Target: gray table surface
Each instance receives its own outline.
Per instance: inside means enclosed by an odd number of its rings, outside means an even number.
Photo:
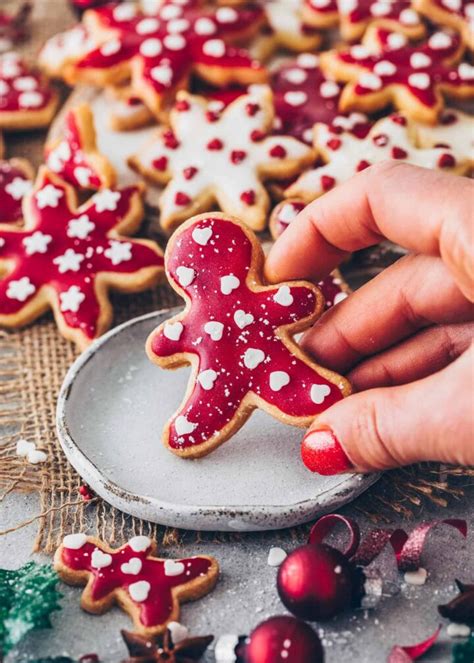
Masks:
[[[377,561],[387,581],[388,594],[393,591],[393,583],[400,586],[397,595],[386,595],[374,611],[353,611],[328,623],[317,625],[326,648],[326,663],[383,663],[392,644],[411,644],[426,638],[441,621],[436,610],[437,604],[448,601],[456,592],[452,581],[457,577],[468,582],[474,582],[474,509],[471,490],[465,498],[447,509],[426,508],[418,519],[453,517],[467,517],[470,530],[466,542],[449,528],[443,527],[432,533],[426,547],[423,562],[430,575],[423,587],[407,586],[394,568],[393,559],[388,550]],[[277,595],[275,581],[276,569],[267,565],[268,550],[273,545],[278,545],[289,551],[304,541],[286,533],[274,533],[241,535],[238,541],[223,543],[190,543],[176,547],[167,547],[163,554],[169,557],[203,553],[215,555],[221,566],[222,574],[216,589],[203,600],[183,606],[181,621],[195,634],[247,633],[261,621],[271,615],[284,613],[284,609]],[[22,663],[32,657],[65,654],[76,657],[88,652],[97,652],[105,663],[117,663],[124,658],[126,652],[119,634],[119,629],[130,627],[129,618],[117,608],[100,617],[86,614],[79,607],[80,589],[63,586],[62,610],[53,616],[54,628],[50,631],[38,631],[26,637],[19,648],[6,661]],[[38,561],[49,561],[48,555],[30,555],[36,530],[36,524],[0,538],[0,567],[15,568],[32,558]],[[1,506],[0,529],[4,529],[38,513],[39,505],[35,495],[10,494]],[[449,661],[452,642],[444,628],[440,642],[423,660],[440,663]],[[356,509],[357,503],[343,510],[345,514],[356,517],[363,528],[370,526]],[[213,652],[209,651],[205,663],[214,661]]]

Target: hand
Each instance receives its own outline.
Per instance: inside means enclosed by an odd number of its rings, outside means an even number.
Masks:
[[[429,460],[460,464],[474,464],[474,350],[472,345],[474,312],[474,258],[473,235],[474,186],[470,180],[396,162],[387,162],[369,168],[306,207],[273,247],[266,264],[266,276],[271,283],[296,278],[322,279],[352,251],[376,244],[386,237],[413,252],[394,264],[324,315],[304,337],[303,346],[322,365],[348,375],[356,393],[337,403],[318,417],[304,438],[302,449],[303,459],[309,468],[322,474],[332,474],[350,469],[362,472],[399,466]]]

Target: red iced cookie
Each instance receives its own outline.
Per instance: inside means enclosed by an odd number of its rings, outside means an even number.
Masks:
[[[117,603],[130,615],[137,631],[150,636],[165,631],[167,624],[179,618],[181,602],[197,599],[211,591],[217,581],[219,569],[216,559],[208,556],[195,556],[177,560],[156,558],[157,545],[146,536],[135,536],[127,544],[115,550],[96,538],[77,533],[66,536],[55,554],[54,566],[62,580],[71,585],[85,585],[81,600],[81,607],[90,613],[101,614]]]
[[[295,334],[310,326],[322,312],[325,303],[318,288],[302,281],[266,287],[262,281],[263,252],[256,237],[234,218],[216,212],[191,218],[173,235],[168,246],[166,261],[167,272],[172,287],[184,297],[187,305],[185,311],[162,325],[150,335],[147,348],[150,359],[165,368],[191,364],[193,371],[183,403],[165,427],[163,438],[165,445],[176,454],[191,458],[205,455],[221,444],[240,428],[255,408],[259,407],[287,424],[308,426],[316,415],[350,392],[350,385],[344,378],[319,366],[310,360],[293,340]]]
[[[16,327],[29,323],[39,316],[49,307],[53,309],[58,326],[65,337],[74,341],[82,348],[106,330],[111,321],[112,313],[108,295],[109,288],[127,292],[137,292],[154,285],[163,272],[163,259],[159,247],[152,241],[131,239],[122,235],[136,231],[143,217],[142,188],[137,186],[116,190],[105,189],[97,193],[78,209],[74,189],[44,168],[40,172],[33,192],[24,205],[25,227],[0,226],[0,326]]]

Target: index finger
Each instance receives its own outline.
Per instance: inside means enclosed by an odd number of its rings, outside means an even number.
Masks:
[[[272,283],[297,278],[321,279],[343,260],[347,253],[371,246],[386,238],[414,252],[441,257],[466,297],[474,301],[473,223],[474,195],[474,184],[466,178],[417,167],[395,161],[387,161],[365,170],[307,206],[276,242],[267,258],[265,270],[267,279]]]

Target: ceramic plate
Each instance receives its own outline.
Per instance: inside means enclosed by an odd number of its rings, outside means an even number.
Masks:
[[[59,438],[68,459],[93,490],[111,504],[129,514],[165,525],[188,529],[242,531],[275,529],[297,525],[327,511],[336,509],[356,497],[377,479],[376,475],[350,475],[323,477],[310,474],[301,463],[298,451],[303,430],[281,424],[263,412],[256,411],[236,435],[209,456],[198,460],[185,460],[175,456],[165,449],[160,438],[163,425],[179,404],[185,391],[189,369],[167,371],[153,365],[146,356],[144,348],[146,337],[161,322],[177,312],[168,310],[142,316],[114,329],[97,341],[75,362],[65,379],[58,402],[57,423]]]

